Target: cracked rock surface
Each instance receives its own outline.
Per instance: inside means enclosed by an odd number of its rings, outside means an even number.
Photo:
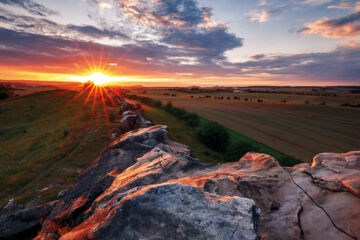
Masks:
[[[304,163],[291,168],[282,168],[276,159],[266,154],[248,153],[237,162],[218,164],[205,164],[192,157],[192,151],[187,147],[169,140],[166,126],[159,125],[128,132],[115,139],[88,168],[84,170],[78,182],[65,193],[41,222],[41,230],[32,237],[36,239],[226,239],[352,239],[360,239],[360,187],[360,151],[343,154],[324,153],[315,156],[312,164]]]

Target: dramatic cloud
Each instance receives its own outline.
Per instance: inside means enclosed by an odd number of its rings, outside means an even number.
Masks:
[[[199,7],[195,0],[182,0],[174,1],[160,0],[152,1],[130,0],[124,0],[117,2],[123,15],[144,26],[146,26],[156,31],[157,35],[161,37],[160,41],[165,44],[169,44],[176,48],[181,49],[185,55],[190,55],[197,58],[201,62],[208,62],[212,60],[221,60],[225,59],[224,55],[225,51],[242,46],[242,41],[243,40],[228,32],[226,24],[217,24],[211,19],[212,13],[210,8],[203,7]]]
[[[308,23],[299,31],[308,34],[320,34],[325,37],[330,38],[341,38],[355,36],[360,34],[360,9],[356,9],[354,12],[346,16],[333,19],[325,18],[316,21],[312,23]]]
[[[54,15],[58,14],[57,12],[49,9],[42,5],[35,2],[36,1],[28,0],[0,0],[0,4],[9,5],[13,5],[18,6],[26,10],[31,13],[39,16]]]

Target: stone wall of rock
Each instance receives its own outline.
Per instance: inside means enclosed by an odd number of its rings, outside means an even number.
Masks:
[[[324,153],[315,156],[312,164],[304,163],[291,168],[282,168],[276,159],[265,154],[255,153],[248,153],[237,162],[218,164],[205,164],[194,158],[190,148],[169,140],[166,126],[158,125],[127,132],[114,139],[111,143],[89,167],[83,171],[77,183],[62,195],[59,200],[43,207],[41,211],[36,207],[10,210],[0,217],[0,239],[23,239],[24,234],[30,238],[41,239],[210,239],[340,239],[360,239],[360,151],[341,154]]]

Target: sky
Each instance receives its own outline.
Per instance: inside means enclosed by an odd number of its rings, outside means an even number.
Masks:
[[[352,0],[174,0],[0,0],[0,79],[11,80],[82,81],[95,72],[103,72],[114,80],[128,85],[137,84],[153,86],[229,86],[274,85],[299,86],[360,85],[360,1]]]

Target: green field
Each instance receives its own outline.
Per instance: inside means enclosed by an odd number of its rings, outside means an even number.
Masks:
[[[216,163],[225,162],[226,160],[224,154],[214,151],[206,146],[197,139],[196,129],[186,125],[180,120],[174,116],[159,108],[144,106],[145,112],[145,117],[153,122],[153,124],[163,124],[168,126],[169,133],[171,139],[175,141],[186,145],[193,149],[195,153],[195,157],[199,159],[204,162]],[[292,166],[302,162],[299,160],[294,158],[273,149],[253,140],[234,131],[227,129],[230,136],[230,142],[250,143],[252,145],[256,148],[258,152],[269,154],[279,160],[280,164],[284,166]],[[208,121],[204,118],[200,118],[200,125]],[[232,159],[232,161],[237,161],[242,156],[239,156],[238,159]]]
[[[18,203],[26,203],[40,195],[43,202],[56,199],[58,192],[69,187],[77,180],[80,171],[91,163],[97,157],[99,153],[111,140],[111,131],[117,124],[109,122],[106,117],[104,109],[101,104],[92,105],[92,100],[84,105],[87,93],[75,100],[76,92],[57,90],[37,93],[0,102],[0,205],[13,196]],[[114,109],[109,108],[110,114]]]

